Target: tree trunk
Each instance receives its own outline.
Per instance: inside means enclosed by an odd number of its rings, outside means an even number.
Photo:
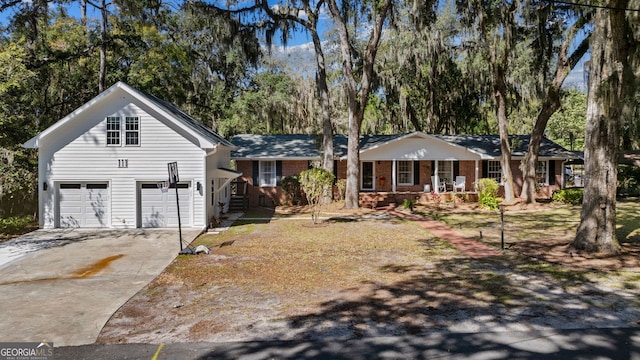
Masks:
[[[494,67],[498,70],[495,71],[495,95],[497,106],[497,112],[500,142],[501,155],[500,162],[502,171],[504,191],[504,198],[506,202],[512,202],[514,199],[514,191],[513,178],[511,166],[511,154],[508,131],[508,122],[506,106],[506,92],[505,75],[503,70],[500,65],[494,63]]]
[[[322,119],[322,128],[323,126],[322,141],[323,157],[322,168],[330,173],[334,173],[334,153],[333,128],[330,113],[330,106],[329,91],[327,83],[327,78],[325,60],[320,38],[314,28],[311,32],[315,50],[317,66],[317,71],[316,84],[318,92]],[[331,203],[333,199],[333,189],[329,188],[330,191],[325,194],[323,203]]]
[[[345,209],[357,209],[359,205],[359,189],[360,165],[359,156],[361,127],[372,84],[373,70],[383,26],[386,20],[388,12],[392,5],[392,0],[384,0],[380,5],[370,5],[375,7],[372,11],[375,15],[372,30],[362,60],[362,75],[359,88],[355,79],[352,49],[346,25],[338,6],[336,0],[328,0],[327,2],[333,21],[336,26],[339,35],[346,91],[348,98],[348,113],[349,120],[347,166],[347,183],[345,197]]]
[[[574,51],[570,57],[567,56],[568,49],[572,41],[585,22],[580,20],[573,28],[563,43],[558,54],[558,61],[556,68],[554,79],[548,87],[543,105],[537,117],[528,146],[528,150],[520,166],[523,176],[523,184],[521,196],[526,203],[535,203],[536,187],[537,181],[536,174],[540,145],[543,138],[545,129],[550,118],[561,106],[560,88],[568,75],[577,63],[584,55],[588,49],[589,37],[585,38]]]
[[[103,92],[105,90],[106,86],[107,62],[106,59],[106,45],[108,13],[107,10],[106,0],[102,0],[100,9],[102,18],[101,21],[101,39],[99,51],[100,53],[99,83],[99,92]]]
[[[628,65],[627,52],[628,48],[626,15],[624,11],[611,9],[598,9],[593,21],[594,27],[591,45],[592,58],[589,74],[587,117],[585,140],[585,182],[584,197],[581,214],[581,221],[576,232],[576,236],[571,245],[574,249],[592,252],[618,253],[621,249],[615,234],[616,215],[617,159],[620,136],[622,99],[625,95],[625,72]],[[627,1],[615,0],[608,2],[610,8],[626,8]]]
[[[520,197],[524,199],[526,203],[535,203],[537,179],[536,173],[541,142],[543,138],[547,123],[551,116],[559,109],[561,104],[560,99],[560,89],[554,85],[549,87],[542,109],[538,115],[532,132],[528,146],[528,150],[524,158],[521,163],[521,169],[523,176],[523,185]]]

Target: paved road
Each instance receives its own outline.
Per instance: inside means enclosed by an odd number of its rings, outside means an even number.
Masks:
[[[180,248],[177,230],[149,230],[143,229],[121,230],[76,229],[72,230],[40,230],[11,241],[2,247],[5,251],[0,253],[0,281],[0,341],[41,342],[52,342],[57,346],[90,344],[94,343],[102,327],[115,311],[160,273],[176,256]],[[200,231],[196,230],[185,230],[182,238],[191,242]]]
[[[531,333],[523,332],[456,334],[436,333],[418,336],[386,337],[369,338],[341,341],[320,341],[316,342],[302,341],[272,342],[216,343],[141,344],[103,345],[89,345],[85,346],[54,348],[54,356],[58,359],[85,359],[90,360],[136,359],[171,360],[194,359],[360,359],[476,359],[480,360],[511,359],[640,359],[640,327],[626,329],[603,329],[557,330]]]

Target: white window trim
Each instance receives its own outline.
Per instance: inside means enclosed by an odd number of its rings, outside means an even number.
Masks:
[[[122,125],[121,118],[118,116],[108,116],[106,119],[105,127],[106,131],[105,136],[106,146],[111,147],[117,147],[122,146]],[[117,119],[118,130],[109,130],[109,120],[112,119]],[[118,140],[118,144],[110,144],[109,141],[109,134],[112,133],[117,133],[117,137],[113,138]]]
[[[447,181],[452,182],[454,179],[454,167],[453,160],[438,160],[437,167],[437,174],[435,175],[438,175],[440,181],[442,181],[446,179]],[[445,163],[449,163],[450,165],[450,170],[449,174],[441,174],[442,170],[441,166],[440,165]]]
[[[122,128],[123,130],[124,128],[123,135],[123,139],[122,143],[124,146],[133,147],[140,146],[141,140],[141,130],[140,117],[138,116],[128,116],[124,118],[124,122]],[[137,130],[127,130],[126,126],[127,124],[127,119],[136,119],[137,121]],[[127,134],[129,133],[137,133],[137,143],[135,144],[127,144]]]
[[[536,179],[538,176],[538,168],[542,162],[543,163],[544,163],[545,168],[544,175],[544,180],[537,183],[540,185],[545,185],[543,186],[549,185],[549,161],[547,160],[538,160],[538,163],[536,169]]]
[[[260,162],[259,160],[258,173],[258,178],[259,186],[262,187],[273,187],[277,186],[276,164],[276,160],[261,160]],[[264,179],[263,173],[265,176],[263,169],[263,164],[267,164],[265,163],[271,163],[272,165],[273,173],[270,178],[270,182],[263,181]]]
[[[414,164],[413,160],[399,160],[398,162],[397,171],[398,185],[405,186],[413,186],[414,184]],[[403,163],[407,163],[409,164],[409,168],[408,172],[410,181],[406,183],[400,182],[400,164]]]
[[[490,168],[492,163],[496,163],[498,165],[499,171],[499,178],[495,180],[497,180],[498,184],[503,184],[502,177],[503,179],[502,173],[501,164],[499,160],[488,160],[487,165],[487,174],[483,174],[488,178],[496,179],[492,176],[489,176],[491,172],[490,173]]]

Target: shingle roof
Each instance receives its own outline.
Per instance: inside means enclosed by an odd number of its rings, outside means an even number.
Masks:
[[[501,157],[500,138],[498,135],[434,135],[434,137],[441,139],[450,143],[459,145],[484,156],[497,157]],[[539,157],[546,157],[572,159],[576,158],[576,154],[568,150],[544,137],[540,146]],[[531,137],[530,135],[510,135],[510,141],[512,156],[517,157],[522,157],[526,154]]]
[[[134,88],[131,89],[157,106],[162,108],[184,124],[213,143],[219,143],[225,146],[234,147],[233,144],[216,133],[211,129],[207,127],[186,113],[175,105],[167,101],[145,92]]]
[[[246,134],[233,137],[230,141],[239,148],[231,153],[232,158],[252,158],[256,159],[277,158],[290,158],[313,159],[321,157],[319,136],[313,135],[265,135]],[[434,137],[448,143],[464,147],[480,155],[484,158],[496,158],[501,155],[500,146],[500,139],[498,135],[431,135]],[[575,154],[548,139],[544,138],[541,144],[539,156],[542,157],[572,159],[576,158]],[[411,134],[395,134],[393,135],[363,135],[360,139],[360,149],[365,151]],[[530,139],[530,135],[511,135],[512,156],[520,157],[525,156]],[[338,158],[346,156],[348,140],[347,135],[334,135],[334,156]]]
[[[262,159],[274,158],[279,159],[289,159],[293,158],[306,159],[319,159],[321,155],[319,148],[319,138],[315,135],[265,135],[243,134],[234,136],[230,142],[239,148],[231,152],[231,158]]]

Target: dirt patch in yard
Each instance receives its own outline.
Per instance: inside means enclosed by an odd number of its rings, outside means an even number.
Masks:
[[[547,240],[540,242],[530,239],[533,223],[512,221],[510,247],[503,256],[484,259],[470,259],[410,221],[395,218],[381,211],[365,210],[353,213],[338,208],[326,211],[322,216],[333,217],[321,226],[310,226],[310,215],[303,208],[276,212],[271,220],[241,220],[223,234],[200,237],[196,243],[208,245],[213,251],[210,255],[178,257],[167,270],[116,312],[104,328],[98,340],[102,343],[280,340],[293,339],[344,339],[367,336],[418,334],[433,331],[467,332],[532,330],[536,329],[635,326],[640,320],[640,272],[637,244],[627,244],[623,256],[606,259],[589,258],[563,253],[567,240],[564,222],[550,224],[545,231]],[[472,237],[483,229],[483,242],[495,247],[500,240],[495,228],[495,213],[473,209],[466,212],[459,206],[452,212],[441,207],[434,209],[425,207],[417,210],[428,216],[438,216],[453,227],[460,223],[460,231]],[[572,224],[577,214],[564,208],[548,209]],[[526,216],[529,221],[545,221],[544,217]],[[548,238],[552,231],[563,236]]]

